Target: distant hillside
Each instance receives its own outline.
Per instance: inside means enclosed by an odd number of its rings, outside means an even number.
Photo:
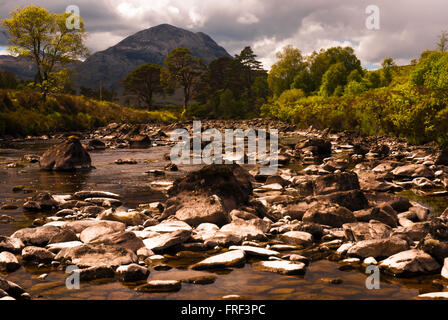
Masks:
[[[25,79],[32,79],[36,73],[36,69],[29,59],[22,58],[18,58],[13,56],[7,55],[0,55],[0,70],[6,70],[14,73],[18,78]]]
[[[169,52],[174,49],[181,47],[185,47],[191,50],[194,56],[202,58],[206,64],[217,58],[223,56],[230,56],[226,50],[218,45],[214,40],[207,35],[200,32],[196,33],[166,24],[162,24],[139,32],[126,38],[117,44],[103,51],[94,54],[84,61],[77,69],[78,74],[75,78],[76,85],[97,89],[101,83],[102,87],[120,89],[120,81],[135,68],[140,65],[149,62],[161,65]]]

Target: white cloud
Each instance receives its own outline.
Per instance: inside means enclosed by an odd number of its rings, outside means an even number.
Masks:
[[[259,22],[259,20],[255,15],[251,13],[247,13],[247,14],[242,15],[237,18],[237,22],[238,22],[242,24],[253,24]]]

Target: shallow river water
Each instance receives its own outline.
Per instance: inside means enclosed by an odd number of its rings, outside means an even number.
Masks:
[[[80,290],[68,290],[65,285],[66,275],[63,270],[51,269],[37,269],[33,267],[23,267],[12,273],[0,273],[0,275],[20,285],[36,299],[217,299],[226,295],[239,295],[249,299],[411,299],[422,293],[448,290],[437,283],[441,276],[437,275],[410,279],[398,279],[381,274],[380,290],[368,290],[365,283],[368,276],[362,268],[345,270],[340,263],[324,260],[311,262],[304,276],[286,276],[253,270],[250,259],[243,268],[237,268],[215,272],[218,276],[214,283],[205,285],[191,284],[183,284],[180,292],[170,293],[143,293],[134,291],[136,284],[124,284],[111,280],[82,283]],[[22,168],[6,168],[6,164],[15,161],[27,154],[41,154],[52,142],[16,142],[0,145],[0,204],[17,204],[19,210],[0,210],[0,215],[6,214],[14,218],[15,222],[8,224],[0,224],[0,235],[9,235],[21,228],[29,226],[40,215],[24,213],[21,207],[27,197],[31,197],[34,191],[47,191],[53,194],[67,194],[82,190],[103,190],[121,194],[124,208],[135,208],[138,204],[161,200],[163,195],[151,188],[152,183],[165,180],[172,180],[177,176],[198,168],[193,166],[179,166],[179,172],[167,172],[167,176],[155,177],[144,172],[153,169],[162,169],[168,162],[162,158],[169,151],[169,147],[156,147],[148,149],[121,149],[91,152],[92,162],[96,169],[89,172],[79,173],[56,173],[39,171],[38,164],[27,164]],[[174,268],[168,271],[151,270],[151,277],[160,273],[175,272],[201,259],[171,257],[165,263]],[[418,197],[411,193],[405,193],[404,195],[431,207],[436,214],[448,206],[445,197],[434,200]],[[114,161],[121,158],[133,158],[139,162],[135,165],[115,165]],[[31,193],[12,192],[13,186],[22,185]],[[332,284],[324,279],[334,278],[343,279],[341,284]],[[42,281],[37,278],[44,273],[50,274]]]

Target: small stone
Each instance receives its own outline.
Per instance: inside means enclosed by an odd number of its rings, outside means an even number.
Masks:
[[[48,276],[48,274],[44,273],[45,274],[42,274],[37,278],[42,281],[46,279]]]
[[[266,271],[278,273],[287,275],[300,274],[304,274],[306,270],[306,265],[300,262],[296,263],[290,261],[286,261],[282,260],[280,261],[264,261],[253,264],[254,268],[258,269],[262,271]]]
[[[181,288],[181,282],[176,280],[151,280],[147,282],[149,283],[143,285],[136,288],[137,291],[146,292],[175,292],[180,290]]]
[[[125,282],[133,282],[146,279],[147,278],[149,274],[149,270],[147,268],[140,266],[136,264],[131,264],[129,265],[121,266],[116,269],[116,273],[118,276],[120,281]]]
[[[205,259],[196,264],[190,268],[198,270],[205,269],[216,268],[237,267],[243,265],[245,262],[245,252],[242,250],[233,250],[228,252],[213,256]]]

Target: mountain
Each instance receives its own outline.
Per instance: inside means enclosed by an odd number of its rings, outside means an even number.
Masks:
[[[121,80],[139,65],[150,62],[151,63],[162,65],[165,58],[171,50],[181,47],[189,48],[196,58],[202,58],[205,63],[209,63],[216,58],[223,56],[230,56],[226,50],[218,45],[214,40],[207,35],[201,32],[196,33],[166,24],[162,24],[136,33],[126,38],[117,44],[103,51],[97,52],[85,60],[77,69],[78,74],[74,79],[78,87],[83,86],[95,89],[99,88],[100,84],[104,87],[109,89],[111,88],[120,89],[121,85]]]
[[[0,70],[6,70],[14,73],[18,78],[25,79],[33,79],[36,73],[36,69],[33,63],[28,59],[24,58],[20,58],[9,55],[0,55]]]

